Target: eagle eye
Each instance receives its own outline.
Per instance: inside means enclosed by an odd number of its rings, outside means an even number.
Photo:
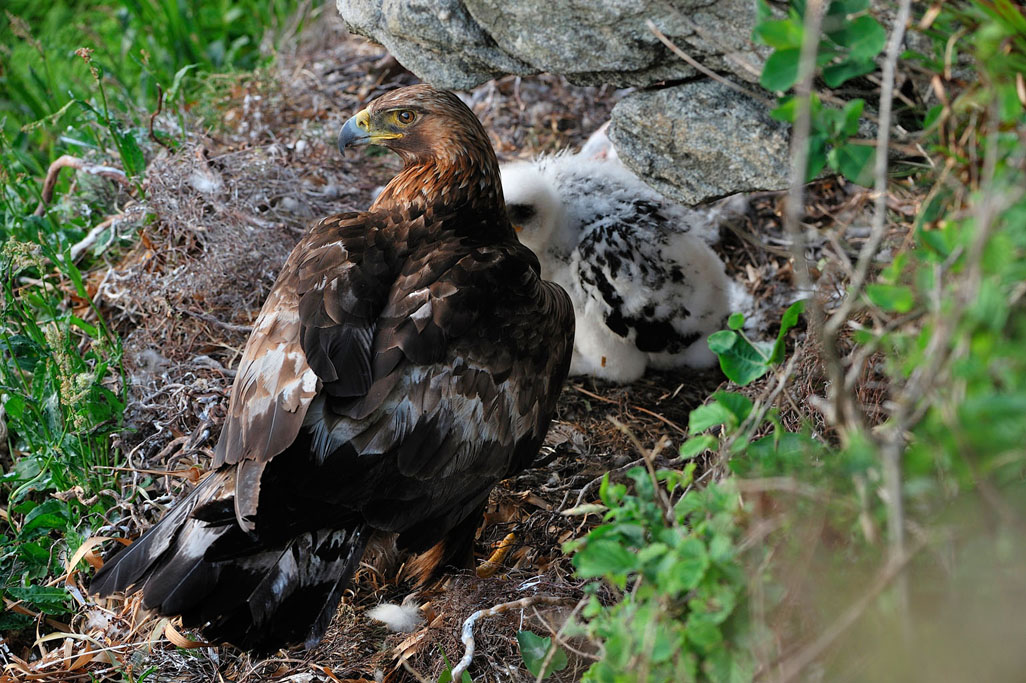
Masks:
[[[416,114],[410,110],[401,110],[395,113],[395,118],[398,123],[405,126],[411,124],[416,118]]]

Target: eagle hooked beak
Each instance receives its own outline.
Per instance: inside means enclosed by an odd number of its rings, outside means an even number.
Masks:
[[[353,145],[378,144],[384,141],[399,138],[403,135],[389,131],[377,130],[372,127],[371,116],[368,109],[364,109],[348,120],[341,129],[338,138],[338,148],[343,157],[345,153],[345,148]]]

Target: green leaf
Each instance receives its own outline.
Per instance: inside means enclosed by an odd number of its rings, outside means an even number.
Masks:
[[[848,143],[830,150],[828,160],[832,168],[841,173],[854,183],[870,188],[874,184],[875,156],[875,147],[871,145],[859,145]]]
[[[858,131],[858,124],[864,109],[864,100],[860,99],[856,99],[847,103],[843,110],[843,123],[841,132],[845,135],[850,136],[856,135]]]
[[[870,0],[834,0],[830,5],[828,12],[830,16],[845,16],[864,11],[869,8]]]
[[[806,182],[810,182],[818,176],[825,166],[827,162],[826,146],[827,138],[825,134],[814,134],[810,136],[808,158],[806,168]]]
[[[865,15],[843,23],[839,30],[827,34],[829,38],[839,45],[848,48],[850,58],[857,61],[872,60],[880,53],[886,42],[887,34],[881,25],[871,16]]]
[[[778,99],[778,106],[769,112],[770,116],[775,120],[788,123],[794,123],[796,117],[798,98],[794,96],[785,96]]]
[[[4,404],[4,409],[7,414],[8,415],[15,420],[19,420],[23,417],[26,405],[25,399],[22,396],[16,395],[9,396]]]
[[[173,106],[181,87],[184,78],[188,72],[196,68],[199,64],[190,64],[181,68],[175,73],[171,87],[167,91],[165,99],[169,106]]]
[[[732,313],[728,319],[728,327],[732,330],[738,330],[742,328],[744,324],[745,320],[744,313],[736,312]]]
[[[543,674],[542,667],[550,651],[553,647],[551,637],[543,637],[525,629],[517,632],[517,639],[520,649],[522,659],[526,667],[532,676],[536,678],[541,674],[542,679],[554,673],[563,670],[568,664],[567,654],[557,646]]]
[[[5,591],[14,599],[26,602],[45,614],[54,615],[61,615],[67,613],[70,608],[70,595],[67,590],[59,586],[53,587],[34,585],[26,586],[12,586]]]
[[[701,653],[707,653],[722,642],[723,636],[717,624],[708,616],[695,613],[690,613],[685,626],[685,631],[688,639]]]
[[[66,509],[66,504],[58,500],[51,499],[44,502],[33,509],[26,515],[25,522],[20,530],[23,535],[35,529],[63,529],[67,527],[69,522]]]
[[[704,543],[696,537],[692,536],[683,539],[676,549],[677,561],[673,566],[667,569],[667,575],[661,577],[661,583],[665,584],[666,590],[677,594],[692,590],[699,585],[709,568],[711,563],[707,549]]]
[[[741,386],[749,384],[768,372],[769,352],[758,349],[734,331],[724,330],[712,334],[708,339],[709,348],[718,355],[721,369],[730,380]]]
[[[803,26],[799,21],[788,19],[764,21],[755,27],[752,34],[752,40],[769,46],[778,49],[800,48],[803,40]]]
[[[732,412],[725,406],[718,402],[714,402],[697,407],[691,411],[689,419],[689,434],[696,434],[710,427],[727,423],[731,421],[734,416]]]
[[[786,91],[797,81],[800,50],[796,48],[775,51],[766,61],[760,80],[760,85],[770,91]]]
[[[716,438],[710,435],[702,435],[688,439],[679,447],[679,454],[682,459],[689,459],[696,456],[705,450],[714,450],[719,442]]]
[[[618,543],[611,540],[589,540],[581,551],[574,556],[572,562],[577,569],[577,574],[583,578],[608,577],[622,575],[632,571],[638,565],[636,556]]]
[[[127,133],[115,132],[115,135],[118,139],[121,158],[126,174],[130,176],[137,176],[143,173],[146,165],[145,158],[134,137],[130,132]]]
[[[797,325],[800,315],[804,312],[805,304],[805,300],[799,300],[790,305],[781,318],[781,326],[774,344],[771,356],[769,360],[770,363],[778,364],[782,362],[784,358],[784,341],[787,333]]]
[[[725,407],[731,414],[733,418],[734,424],[738,424],[746,418],[750,413],[753,407],[753,403],[748,397],[736,392],[718,391],[712,395],[716,402]]]
[[[908,286],[873,283],[866,286],[866,295],[872,303],[884,310],[905,313],[911,310],[915,303],[914,294]]]
[[[836,64],[830,65],[823,68],[822,75],[825,83],[831,88],[835,88],[841,85],[850,79],[870,73],[876,70],[876,63],[871,59],[859,60],[849,59]]]

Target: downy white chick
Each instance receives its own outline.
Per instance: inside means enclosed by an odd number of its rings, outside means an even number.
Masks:
[[[662,369],[683,367],[708,368],[717,361],[705,342],[709,334],[723,328],[730,306],[730,285],[721,260],[708,245],[719,235],[715,215],[689,210],[662,197],[621,164],[614,155],[595,155],[603,143],[590,144],[578,155],[563,154],[507,164],[501,169],[507,209],[521,241],[539,257],[543,277],[564,286],[573,301],[577,326],[570,375],[589,375],[625,384],[641,377],[648,365]]]

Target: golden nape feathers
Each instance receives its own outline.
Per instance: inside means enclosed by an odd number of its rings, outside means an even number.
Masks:
[[[540,278],[537,258],[518,242],[506,216],[495,155],[480,122],[454,94],[421,85],[390,91],[348,121],[340,132],[339,145],[381,144],[401,156],[405,165],[367,212],[334,215],[316,224],[291,253],[256,322],[242,358],[210,475],[155,526],[105,564],[91,583],[93,593],[142,590],[144,605],[201,629],[205,637],[265,654],[292,643],[317,644],[324,632],[369,540],[393,534],[400,548],[422,555],[422,580],[448,566],[466,564],[488,494],[497,482],[529,465],[541,445],[570,363],[574,321],[571,303],[561,288]]]

